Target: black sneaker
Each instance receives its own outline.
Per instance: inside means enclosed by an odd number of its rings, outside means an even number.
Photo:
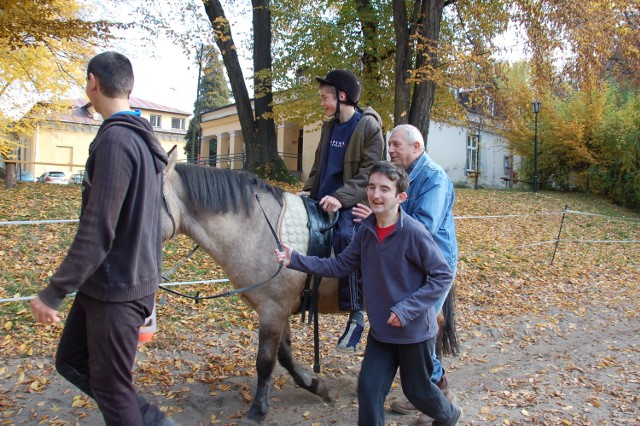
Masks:
[[[364,326],[360,324],[355,320],[350,320],[347,325],[345,331],[338,341],[337,349],[342,351],[351,352],[357,352],[360,348],[360,342],[362,334],[364,330]]]

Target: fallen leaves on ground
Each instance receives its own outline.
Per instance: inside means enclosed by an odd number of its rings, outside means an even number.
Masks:
[[[444,359],[465,410],[465,424],[546,425],[639,424],[640,354],[638,315],[640,295],[640,245],[636,243],[597,243],[568,241],[637,240],[640,233],[640,216],[596,198],[574,194],[458,189],[455,211],[460,258],[456,280],[457,326],[463,349],[458,357]],[[232,424],[242,417],[254,393],[258,316],[236,297],[211,300],[198,304],[159,291],[158,296],[158,330],[153,341],[140,349],[134,374],[138,389],[160,401],[163,411],[179,417],[194,398],[225,398],[236,403],[233,413],[214,406],[198,424]],[[97,409],[94,403],[69,384],[53,399],[46,393],[58,382],[52,360],[62,327],[35,325],[27,302],[1,303],[0,342],[0,412],[2,423],[77,424]],[[0,226],[0,298],[30,296],[43,287],[63,257],[75,231],[76,224],[51,224],[43,225]],[[80,187],[30,184],[4,191],[0,201],[0,220],[70,219],[78,218]],[[333,347],[344,326],[345,316],[321,317],[321,354],[324,380],[358,374],[361,356],[337,356]],[[295,412],[295,424],[353,424],[358,402],[345,391],[339,404],[318,416],[311,408]],[[171,277],[172,282],[225,278],[225,273],[205,254],[199,251]],[[313,365],[312,329],[292,318],[294,355],[303,366]],[[164,262],[167,269],[183,259],[194,245],[188,238],[180,237],[164,245]],[[229,283],[181,286],[179,292],[213,294],[232,288]],[[274,374],[274,389],[279,391],[295,386],[283,370]],[[287,401],[273,400],[271,417],[286,409]],[[610,330],[619,330],[621,337],[634,330],[635,341],[621,342]],[[568,205],[570,210],[604,216],[562,213]],[[394,417],[391,424],[403,424],[401,418]],[[63,318],[69,308],[66,302],[61,311]],[[398,382],[391,392],[400,393]],[[286,187],[292,193],[300,188]]]

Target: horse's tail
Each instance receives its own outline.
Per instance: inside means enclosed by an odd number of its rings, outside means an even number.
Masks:
[[[442,310],[443,323],[440,329],[440,336],[437,342],[438,346],[437,350],[438,354],[450,356],[455,356],[459,354],[459,345],[455,323],[455,291],[456,287],[454,283],[444,303]]]

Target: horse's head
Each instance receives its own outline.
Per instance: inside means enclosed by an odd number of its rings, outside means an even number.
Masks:
[[[180,211],[178,194],[181,187],[180,177],[175,171],[175,167],[177,159],[177,147],[175,146],[168,152],[169,162],[163,173],[163,193],[162,216],[162,235],[163,241],[169,240],[177,235],[180,223]]]

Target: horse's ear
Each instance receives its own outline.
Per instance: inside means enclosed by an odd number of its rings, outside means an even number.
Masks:
[[[167,166],[164,171],[165,176],[173,170],[177,161],[177,145],[174,145],[168,153],[169,161]]]

